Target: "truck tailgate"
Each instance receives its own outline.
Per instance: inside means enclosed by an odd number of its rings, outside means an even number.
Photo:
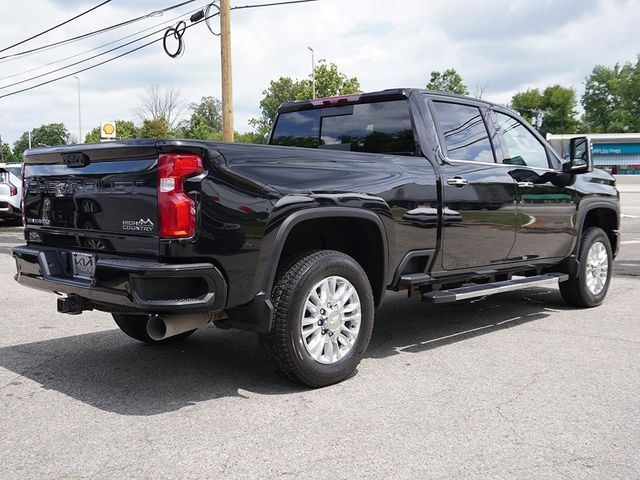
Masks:
[[[25,157],[24,182],[24,207],[27,240],[31,243],[81,248],[91,250],[115,251],[126,254],[157,254],[159,241],[158,230],[158,153],[153,142],[137,146],[113,144],[109,145],[83,145],[42,151],[30,150]]]

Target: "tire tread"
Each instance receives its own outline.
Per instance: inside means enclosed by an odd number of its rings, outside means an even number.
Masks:
[[[581,308],[591,308],[601,304],[608,289],[608,284],[605,288],[605,293],[600,300],[594,302],[586,291],[586,286],[584,283],[584,270],[582,266],[588,254],[589,249],[597,237],[601,237],[609,254],[611,253],[611,246],[607,235],[605,231],[598,227],[589,227],[583,234],[581,238],[578,258],[580,262],[580,275],[577,277],[572,277],[559,285],[561,295],[564,301],[570,306]],[[610,260],[610,268],[613,266]]]
[[[311,250],[296,254],[283,263],[276,276],[276,282],[272,291],[272,300],[274,308],[274,315],[273,326],[270,332],[260,335],[260,341],[268,361],[275,367],[277,371],[291,381],[299,382],[311,387],[318,387],[328,385],[327,379],[321,376],[315,379],[301,373],[296,366],[288,342],[288,317],[289,311],[295,299],[295,288],[308,270],[324,257],[335,256],[345,256],[342,252],[330,250]],[[371,330],[364,342],[365,347],[370,342]]]

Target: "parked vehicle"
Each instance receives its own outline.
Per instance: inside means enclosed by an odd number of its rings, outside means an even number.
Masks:
[[[600,306],[608,291],[612,262],[619,245],[619,197],[613,176],[592,168],[589,142],[586,138],[572,139],[570,161],[564,164],[544,138],[513,111],[484,101],[423,90],[405,89],[285,104],[280,108],[268,146],[173,140],[144,140],[32,150],[25,152],[25,208],[27,245],[14,249],[18,283],[67,295],[58,299],[58,311],[75,315],[92,308],[112,313],[118,327],[134,339],[157,344],[182,340],[207,323],[257,332],[270,362],[289,378],[316,387],[342,381],[354,371],[369,344],[375,308],[381,304],[386,290],[407,290],[412,298],[435,303],[453,302],[521,288],[558,285],[565,302],[578,307]]]
[[[0,166],[0,219],[19,220],[21,216],[22,186],[21,177],[21,172],[22,164],[2,164]]]

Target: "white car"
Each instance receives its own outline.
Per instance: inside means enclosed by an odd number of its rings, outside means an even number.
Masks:
[[[22,164],[0,164],[0,219],[12,219],[17,220],[21,218],[22,183],[21,178],[21,172]]]

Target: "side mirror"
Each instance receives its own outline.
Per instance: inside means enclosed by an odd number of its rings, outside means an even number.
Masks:
[[[588,137],[578,137],[570,139],[569,157],[569,161],[563,164],[563,172],[574,175],[589,173],[593,171],[593,164],[591,152],[591,143]]]

